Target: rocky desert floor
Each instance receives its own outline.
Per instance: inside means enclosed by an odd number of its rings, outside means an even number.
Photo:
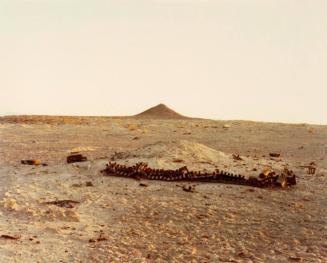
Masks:
[[[57,122],[0,121],[0,262],[277,262],[327,262],[327,126],[300,124],[296,125],[239,121],[216,121],[195,119],[175,120],[159,120],[128,118],[91,118],[85,122]],[[106,176],[101,173],[109,159],[130,165],[143,160],[153,167],[166,168],[178,168],[185,165],[190,169],[211,171],[216,168],[246,175],[258,175],[263,169],[268,168],[278,171],[286,167],[296,172],[298,181],[296,186],[290,189],[262,189],[235,185],[202,183],[192,184],[194,192],[183,191],[183,186],[190,183],[148,181]],[[87,162],[66,164],[66,156],[73,151],[79,151],[89,158]],[[32,166],[19,164],[22,159],[39,159],[49,166]],[[70,200],[78,202],[60,206],[47,203],[55,200]],[[313,162],[317,168],[315,175],[307,174],[307,169],[302,167]],[[280,158],[271,158],[268,153],[281,153]],[[239,154],[243,160],[235,160],[231,154]]]

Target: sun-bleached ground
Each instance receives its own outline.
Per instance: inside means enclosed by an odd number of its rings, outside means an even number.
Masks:
[[[277,124],[233,121],[229,122],[202,120],[172,120],[103,119],[83,124],[62,124],[0,123],[0,235],[19,236],[18,240],[0,239],[0,262],[326,262],[327,258],[327,126]],[[177,168],[185,165],[194,170],[211,170],[217,168],[247,175],[256,175],[264,168],[282,169],[286,167],[294,170],[298,176],[298,186],[288,190],[266,190],[240,186],[219,184],[195,184],[195,192],[186,192],[181,188],[188,183],[145,181],[137,181],[123,178],[103,176],[100,171],[109,159],[128,164],[146,160],[152,167]],[[65,164],[67,153],[77,150],[83,152],[91,161],[77,164]],[[45,202],[68,199],[80,202],[72,208],[59,207]],[[20,159],[38,158],[50,166],[25,166],[20,164]],[[306,165],[313,161],[317,164],[317,173],[309,176],[301,165]],[[269,152],[281,152],[281,158],[269,158]],[[242,161],[233,160],[232,153],[241,155]],[[222,128],[227,123],[231,128]]]

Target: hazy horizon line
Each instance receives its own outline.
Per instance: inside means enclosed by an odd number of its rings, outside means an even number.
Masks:
[[[167,119],[170,120],[177,121],[184,120],[182,121],[194,120],[199,119],[197,120],[219,121],[226,121],[255,122],[263,123],[280,124],[303,125],[310,125],[327,126],[327,121],[326,123],[308,122],[307,121],[301,122],[297,122],[277,120],[273,120],[251,119],[236,119],[238,118],[233,119],[202,117],[184,115],[182,115],[190,119]],[[0,112],[0,117],[5,117],[28,116],[35,116],[58,117],[77,117],[94,118],[98,117],[111,118],[126,118],[133,117],[140,113],[138,113],[131,115],[107,115],[109,114],[103,115],[100,114],[96,115],[91,115],[69,114],[46,114],[24,113],[15,113],[1,114]],[[145,118],[146,121],[146,119],[155,120],[161,120],[163,119],[149,118]]]

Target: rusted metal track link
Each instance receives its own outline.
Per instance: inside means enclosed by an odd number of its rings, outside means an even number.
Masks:
[[[291,171],[285,169],[282,173],[278,175],[271,171],[267,173],[261,173],[258,178],[254,177],[245,178],[243,175],[236,175],[216,169],[213,173],[200,172],[196,171],[189,171],[186,166],[180,168],[176,170],[152,169],[145,163],[138,163],[133,166],[127,166],[116,163],[108,162],[106,169],[102,170],[103,173],[108,176],[117,176],[138,179],[140,179],[170,181],[184,181],[201,182],[222,183],[242,185],[263,188],[283,188],[297,184],[296,183],[296,175]]]

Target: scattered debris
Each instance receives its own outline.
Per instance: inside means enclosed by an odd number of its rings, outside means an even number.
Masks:
[[[34,160],[21,160],[21,164],[30,165],[41,165],[41,161],[36,159],[32,159]]]
[[[88,183],[87,181],[85,185],[88,187],[93,187],[94,186],[92,182],[90,181],[88,181]]]
[[[21,238],[21,236],[16,236],[18,235],[13,236],[5,234],[4,234],[0,236],[0,238],[12,240],[17,240]]]
[[[294,261],[302,261],[302,258],[301,257],[291,256],[290,255],[289,260]]]
[[[243,160],[240,156],[239,154],[234,154],[232,155],[234,160],[240,161]]]
[[[174,159],[173,162],[176,163],[181,163],[185,161],[181,159],[180,159]]]
[[[275,157],[276,158],[280,157],[281,154],[279,153],[269,153],[270,158],[271,157]]]
[[[193,185],[192,187],[191,185],[187,186],[183,185],[185,186],[182,187],[183,191],[188,192],[195,192],[195,186]]]
[[[101,234],[100,235],[97,239],[96,241],[101,242],[99,241],[104,241],[108,240],[106,237]]]
[[[55,205],[60,207],[69,208],[74,208],[76,204],[79,204],[80,202],[72,200],[55,200],[57,201],[53,201],[45,202],[45,204],[51,205]]]
[[[99,237],[95,239],[91,238],[93,239],[89,239],[89,242],[92,243],[104,241],[106,241],[109,239],[102,234],[104,233],[100,233]]]
[[[84,185],[81,183],[76,183],[72,184],[72,187],[81,187]]]
[[[83,183],[75,183],[70,186],[72,187],[83,187],[85,185]],[[92,182],[89,181],[85,183],[86,188],[87,187],[93,187],[94,186]]]
[[[87,161],[87,157],[86,157],[81,154],[72,154],[68,156],[67,159],[67,163],[69,163],[82,162]]]

